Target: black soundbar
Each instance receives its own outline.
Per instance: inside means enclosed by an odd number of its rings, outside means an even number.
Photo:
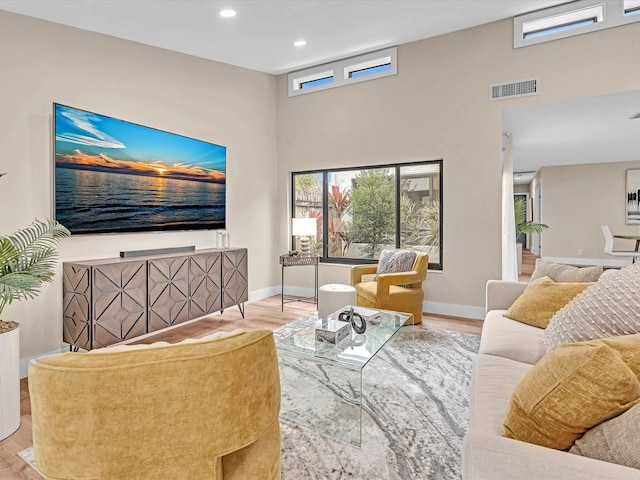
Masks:
[[[154,255],[168,254],[188,252],[195,251],[195,246],[185,246],[181,247],[172,247],[142,250],[120,251],[120,257],[124,258],[129,257],[145,256]]]

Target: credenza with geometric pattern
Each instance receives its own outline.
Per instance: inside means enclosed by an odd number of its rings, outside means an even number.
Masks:
[[[244,318],[244,304],[248,299],[248,256],[246,248],[198,250],[186,253],[127,258],[115,258],[63,263],[63,340],[73,347],[89,350],[103,347],[162,329],[237,305]]]

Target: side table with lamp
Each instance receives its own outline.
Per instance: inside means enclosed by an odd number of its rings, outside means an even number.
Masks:
[[[280,256],[281,271],[281,295],[281,309],[284,310],[284,304],[291,302],[298,301],[317,304],[318,294],[318,272],[319,256],[315,254],[311,254],[309,237],[317,235],[317,218],[292,218],[292,235],[296,237],[300,251],[289,255],[285,254]],[[314,285],[314,297],[300,298],[298,297],[285,299],[284,290],[284,268],[293,266],[315,266]]]

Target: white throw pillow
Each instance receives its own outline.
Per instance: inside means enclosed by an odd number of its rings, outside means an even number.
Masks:
[[[569,451],[571,453],[627,466],[633,468],[640,469],[640,450],[637,445],[637,441],[640,436],[640,404],[619,415],[598,425],[587,431],[574,445]]]
[[[530,280],[530,282],[542,277],[547,276],[556,282],[568,283],[579,282],[596,282],[603,272],[603,266],[583,267],[579,267],[551,262],[540,259],[536,259],[535,268]]]
[[[603,276],[589,288],[580,294],[553,316],[542,338],[542,341],[548,353],[562,344],[608,337],[640,333],[640,264],[635,264]]]
[[[378,262],[377,275],[389,273],[393,273],[408,272],[412,270],[416,255],[416,251],[404,250],[390,250],[386,249],[382,251]]]

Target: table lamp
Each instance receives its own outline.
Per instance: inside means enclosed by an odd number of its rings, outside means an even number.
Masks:
[[[300,245],[301,254],[310,254],[310,241],[309,236],[317,236],[317,227],[316,218],[292,218],[292,234],[298,238]]]

